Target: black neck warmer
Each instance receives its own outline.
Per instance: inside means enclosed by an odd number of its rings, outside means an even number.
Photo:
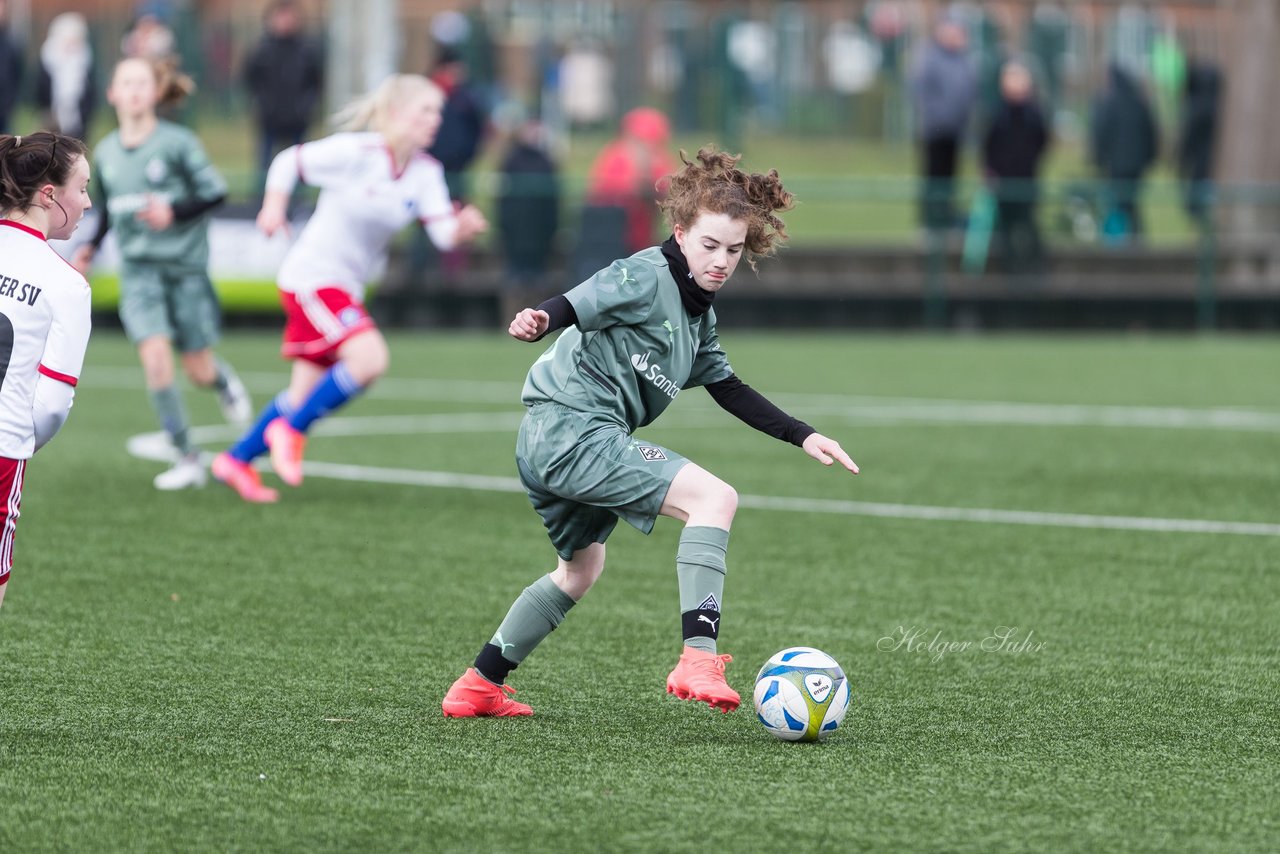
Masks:
[[[691,316],[698,317],[704,314],[710,309],[715,296],[714,292],[706,291],[699,287],[694,280],[682,250],[673,235],[661,244],[661,250],[668,262],[672,277],[679,289],[683,306]]]

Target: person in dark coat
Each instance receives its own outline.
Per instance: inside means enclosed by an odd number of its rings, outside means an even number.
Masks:
[[[1113,63],[1108,70],[1108,81],[1093,105],[1091,136],[1091,152],[1093,161],[1106,184],[1106,193],[1110,207],[1103,225],[1104,236],[1115,238],[1141,237],[1143,230],[1138,205],[1141,180],[1156,158],[1158,147],[1157,129],[1151,107],[1137,80],[1119,65]]]
[[[0,134],[8,134],[10,130],[10,120],[17,103],[24,71],[23,52],[21,46],[11,34],[9,26],[9,7],[8,0],[0,0]]]
[[[1002,257],[1009,272],[1028,272],[1039,266],[1043,256],[1042,243],[1035,216],[1038,193],[1038,177],[1040,165],[1049,143],[1049,135],[1043,115],[1035,99],[1033,80],[1028,68],[1019,62],[1007,62],[1001,71],[1000,80],[1001,99],[983,138],[983,166],[997,199],[997,233]]]
[[[547,269],[559,223],[560,188],[556,165],[549,155],[543,142],[543,128],[535,121],[526,121],[519,128],[501,164],[502,187],[498,202],[498,231],[512,285],[522,286],[535,285]]]
[[[321,45],[304,31],[302,10],[297,0],[274,0],[265,13],[266,32],[247,59],[243,69],[243,80],[253,103],[254,116],[259,132],[258,181],[262,186],[271,161],[278,152],[302,141],[321,102],[324,84],[324,57]]]
[[[488,127],[488,111],[483,98],[477,89],[469,82],[466,63],[456,48],[445,46],[440,49],[429,79],[443,90],[445,98],[439,131],[428,153],[443,165],[451,197],[455,202],[466,203],[469,193],[466,171],[478,155]]]
[[[1212,174],[1221,109],[1222,93],[1222,74],[1216,66],[1206,63],[1196,63],[1189,68],[1186,75],[1184,108],[1178,155],[1178,174],[1183,183],[1184,203],[1189,216],[1198,222],[1207,222],[1212,191]]]

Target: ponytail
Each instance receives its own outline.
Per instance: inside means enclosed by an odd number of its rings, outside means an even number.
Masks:
[[[443,101],[443,94],[437,86],[424,76],[411,74],[395,74],[387,77],[372,91],[352,101],[332,116],[331,121],[335,128],[342,131],[385,131],[392,108],[415,91],[431,91]]]
[[[34,196],[44,184],[63,185],[70,176],[76,158],[87,156],[87,148],[83,142],[74,137],[47,131],[43,131],[28,135],[0,135],[0,213],[24,212],[31,206]]]

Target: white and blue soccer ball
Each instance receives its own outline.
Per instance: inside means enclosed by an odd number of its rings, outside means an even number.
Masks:
[[[809,647],[791,647],[776,653],[763,666],[757,675],[753,694],[754,704],[759,721],[769,733],[782,740],[812,742],[825,738],[838,728],[846,713],[850,702],[850,688],[845,674],[834,658],[819,650]]]

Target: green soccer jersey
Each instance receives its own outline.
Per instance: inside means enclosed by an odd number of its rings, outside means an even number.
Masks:
[[[693,318],[683,306],[678,287],[658,246],[613,263],[565,295],[575,310],[578,324],[565,330],[530,368],[521,397],[526,406],[549,401],[580,411],[603,416],[631,432],[654,421],[684,388],[707,385],[728,378],[733,372],[716,335],[714,310]]]
[[[224,179],[210,161],[197,137],[184,127],[162,120],[150,136],[139,146],[127,149],[121,142],[119,131],[112,132],[98,144],[94,152],[94,178],[99,199],[104,198],[113,231],[122,256],[126,261],[168,262],[187,267],[206,268],[208,260],[208,214],[181,222],[176,221],[167,229],[155,231],[136,219],[135,214],[145,207],[149,196],[161,197],[171,204],[192,199],[207,199],[225,195],[227,188]]]

